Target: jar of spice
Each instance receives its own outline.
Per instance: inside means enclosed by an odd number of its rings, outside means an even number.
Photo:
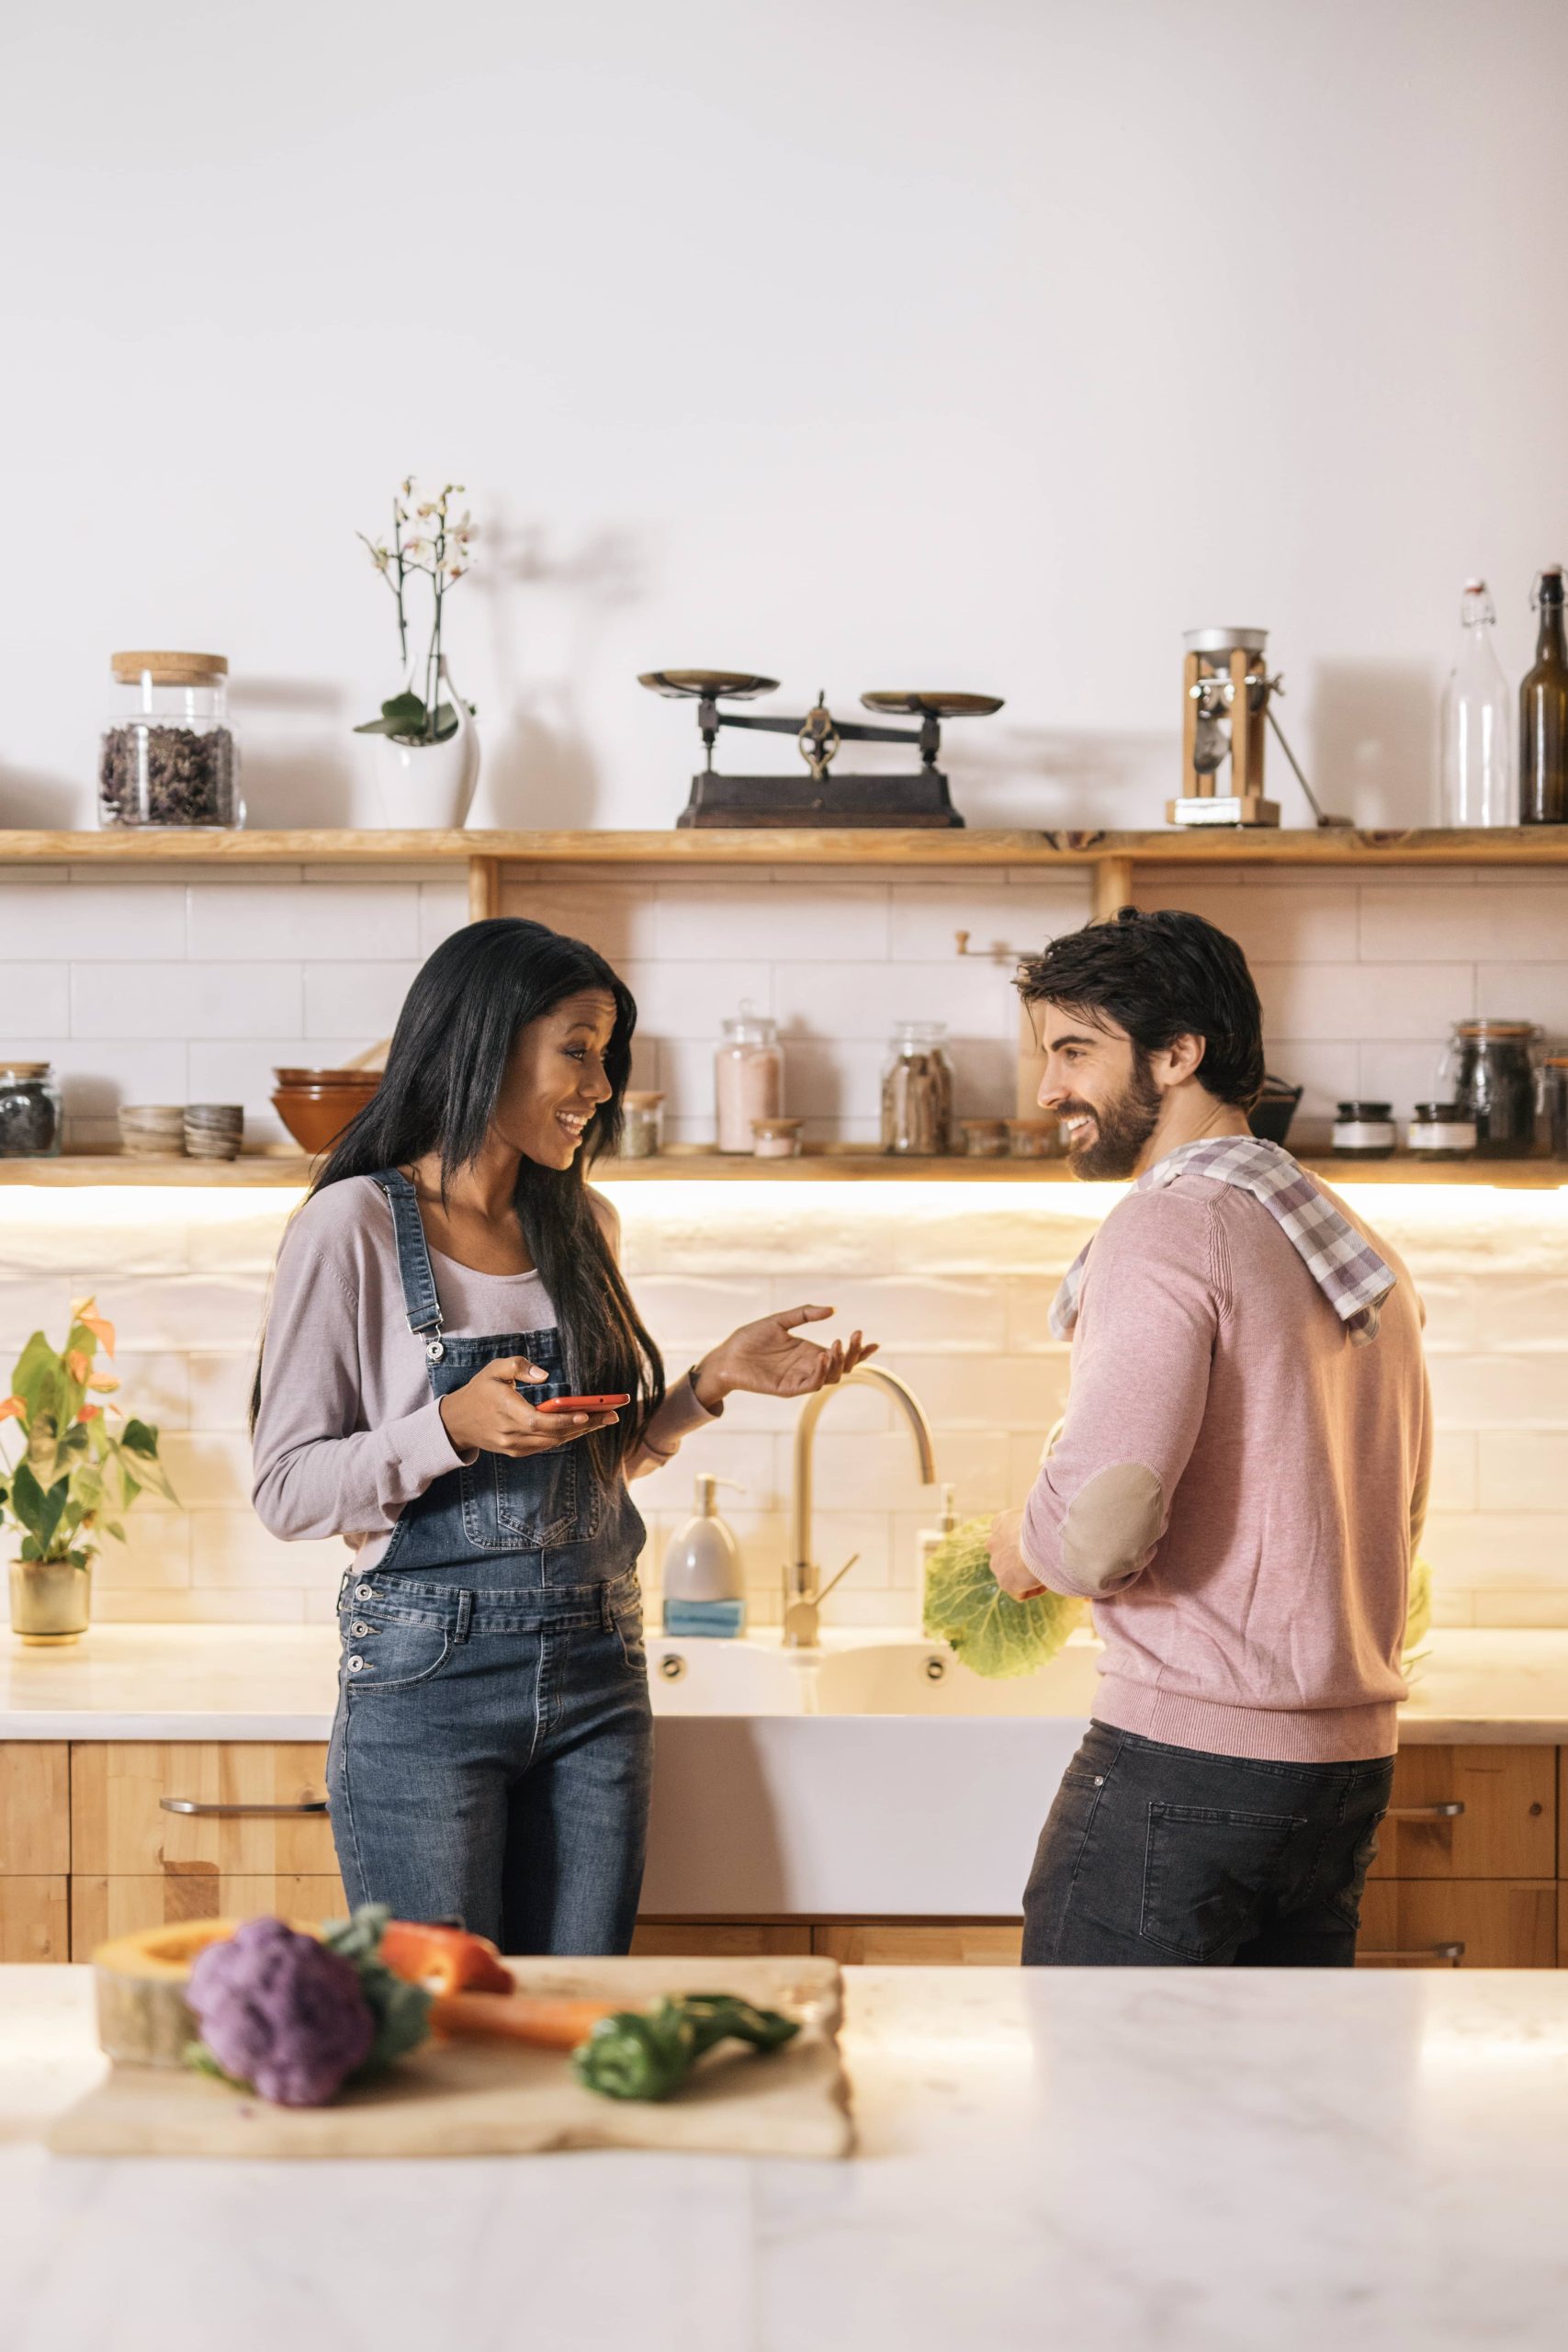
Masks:
[[[658,1091],[629,1091],[623,1096],[623,1131],[619,1148],[621,1158],[630,1159],[657,1156],[662,1148],[664,1093]]]
[[[1061,1150],[1060,1122],[1055,1119],[1015,1118],[1005,1123],[1010,1156],[1018,1159],[1043,1159],[1057,1157]]]
[[[1001,1119],[966,1119],[959,1123],[962,1140],[961,1148],[964,1156],[984,1158],[1007,1156],[1009,1147],[1007,1122]]]
[[[1332,1130],[1331,1148],[1335,1156],[1367,1159],[1386,1158],[1394,1152],[1397,1136],[1390,1102],[1351,1100],[1337,1103],[1337,1115]]]
[[[1554,1159],[1568,1161],[1568,1056],[1546,1057],[1543,1066],[1543,1078],[1550,1132],[1550,1148]]]
[[[1418,1103],[1407,1129],[1407,1145],[1413,1156],[1423,1160],[1450,1160],[1469,1157],[1475,1150],[1476,1132],[1474,1122],[1456,1102]]]
[[[952,1135],[953,1075],[943,1045],[945,1024],[929,1022],[908,1022],[897,1024],[884,1071],[881,1100],[881,1149],[886,1155],[935,1156],[950,1150]]]
[[[101,827],[241,827],[244,822],[234,739],[227,722],[227,659],[220,655],[175,651],[128,651],[110,657],[116,696],[101,746],[98,802]]]
[[[784,1057],[774,1020],[756,1013],[749,1003],[743,1002],[739,1016],[723,1023],[723,1042],[716,1051],[715,1063],[716,1147],[721,1153],[751,1153],[753,1147],[752,1122],[782,1115],[784,1108]]]
[[[803,1119],[781,1117],[753,1120],[752,1125],[754,1156],[760,1159],[780,1159],[799,1157],[802,1150]]]
[[[1531,1048],[1541,1035],[1537,1025],[1526,1021],[1482,1018],[1454,1023],[1451,1040],[1439,1067],[1439,1080],[1452,1073],[1451,1097],[1475,1124],[1477,1156],[1515,1157],[1528,1154],[1534,1144],[1537,1085]]]
[[[61,1149],[62,1126],[61,1091],[48,1062],[0,1061],[0,1157],[13,1158],[57,1156]]]

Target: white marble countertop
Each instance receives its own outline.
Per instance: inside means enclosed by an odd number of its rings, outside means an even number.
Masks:
[[[50,2157],[39,2133],[96,2076],[87,1971],[0,1970],[0,2340],[13,2352],[513,2352],[524,2342],[579,2352],[953,2352],[971,2344],[993,2352],[1559,2352],[1568,2323],[1568,1977],[1544,1973],[850,1971],[846,2042],[861,2146],[844,2164],[599,2154],[423,2163],[297,2165]]]
[[[0,1644],[0,1739],[325,1740],[334,1699],[336,1637],[334,1628],[104,1624],[69,1649],[31,1648],[13,1640]],[[1568,1742],[1568,1632],[1452,1630],[1433,1633],[1428,1663],[1400,1718],[1402,1742]],[[1092,1652],[1075,1649],[1060,1659],[1039,1705],[1021,1709],[1037,1719],[1087,1717],[1093,1688]],[[724,1664],[711,1653],[732,1647],[752,1653],[746,1665],[778,1668],[782,1657],[777,1635],[760,1634],[740,1645],[695,1644],[650,1635],[650,1656],[683,1649],[706,1668]],[[933,1648],[912,1634],[866,1630],[829,1635],[829,1654],[887,1645]],[[675,1685],[666,1689],[655,1679],[656,1707],[680,1715],[693,1712]],[[941,1712],[964,1717],[968,1703],[948,1694]],[[998,1697],[1021,1696],[1026,1685],[990,1686]],[[976,1710],[989,1715],[985,1690],[976,1687]],[[750,1713],[753,1703],[743,1700],[733,1712]]]

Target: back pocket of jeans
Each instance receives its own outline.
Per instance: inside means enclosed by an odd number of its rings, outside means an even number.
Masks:
[[[1253,1932],[1269,1900],[1279,1891],[1280,1866],[1292,1839],[1303,1824],[1301,1817],[1149,1802],[1140,1931],[1143,1938],[1189,1960],[1206,1961]]]

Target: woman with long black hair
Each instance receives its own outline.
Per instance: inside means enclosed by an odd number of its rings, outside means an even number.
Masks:
[[[256,1510],[284,1539],[344,1536],[355,1553],[339,1592],[342,1672],[327,1770],[334,1838],[350,1901],[384,1901],[401,1917],[457,1919],[520,1953],[615,1953],[628,1947],[643,1867],[652,1734],[636,1565],[645,1534],[626,1482],[670,1458],[684,1434],[711,1422],[732,1390],[793,1397],[836,1381],[871,1351],[858,1334],[823,1349],[795,1332],[833,1310],[808,1306],[742,1327],[670,1388],[619,1268],[615,1210],[584,1182],[584,1166],[617,1145],[637,1009],[628,989],[594,949],[532,922],[497,918],[456,933],[423,966],[402,1007],[381,1085],[331,1152],[280,1249],[253,1409]],[[558,1396],[626,1396],[625,1408],[549,1414],[539,1404]]]

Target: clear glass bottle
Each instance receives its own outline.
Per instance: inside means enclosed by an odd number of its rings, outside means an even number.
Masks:
[[[227,660],[224,656],[176,651],[130,651],[111,656],[116,696],[100,750],[98,808],[100,827],[243,827],[245,811],[238,788],[238,757],[227,718]]]
[[[897,1156],[933,1156],[948,1153],[952,1145],[953,1075],[944,1049],[945,1024],[931,1022],[906,1022],[896,1025],[883,1078],[881,1102],[881,1150]]]
[[[1568,823],[1568,643],[1564,632],[1564,576],[1562,565],[1547,567],[1538,577],[1531,605],[1540,614],[1536,661],[1520,684],[1520,823]]]
[[[1465,583],[1461,605],[1462,643],[1448,681],[1443,709],[1441,824],[1458,828],[1507,825],[1517,821],[1508,686],[1495,650],[1494,605],[1484,581],[1473,578]]]
[[[753,1121],[778,1118],[784,1112],[784,1053],[778,1040],[776,1023],[743,1001],[738,1017],[723,1022],[723,1040],[715,1057],[716,1148],[722,1153],[753,1153]]]

